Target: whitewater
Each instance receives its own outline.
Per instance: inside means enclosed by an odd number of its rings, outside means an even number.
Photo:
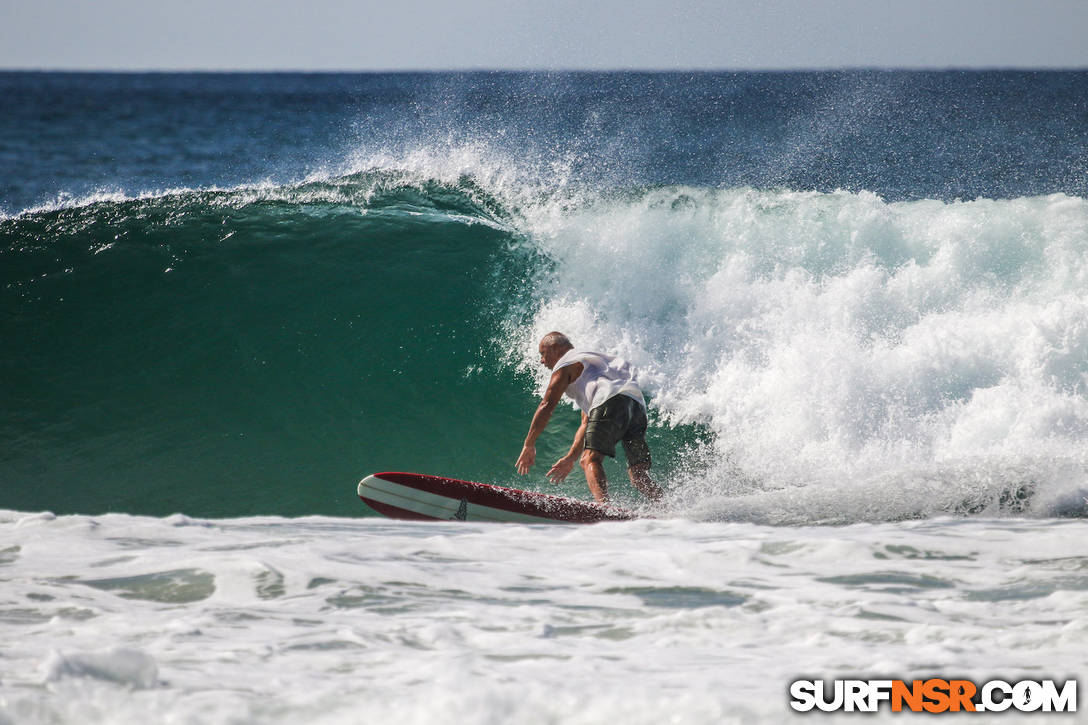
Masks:
[[[0,125],[12,172],[0,180],[0,437],[0,723],[465,722],[469,723],[778,722],[790,719],[789,683],[797,679],[967,678],[976,682],[1081,678],[1088,656],[1088,212],[1078,74],[861,74],[667,76],[135,77],[0,76],[7,88],[31,87],[52,105],[74,97],[100,130],[82,146],[63,133],[75,116],[36,111],[32,93]],[[654,473],[667,492],[661,507],[647,506],[609,463],[616,498],[646,518],[584,527],[402,523],[376,517],[354,495],[357,480],[378,470],[410,470],[588,498],[580,474],[555,487],[542,474],[568,447],[578,420],[573,408],[557,411],[530,477],[517,477],[512,466],[546,376],[535,346],[551,329],[634,363],[650,404]],[[1040,714],[975,716],[973,722],[1084,720]],[[189,120],[172,133],[154,119],[173,111]]]
[[[541,303],[523,343],[553,328],[569,329],[575,339],[624,351],[641,370],[663,418],[671,422],[706,421],[716,435],[712,478],[723,488],[686,486],[692,500],[719,492],[733,496],[730,507],[747,506],[737,494],[804,487],[748,513],[772,521],[853,521],[996,509],[1016,497],[1019,511],[1078,516],[1084,511],[1085,436],[1088,431],[1088,309],[1083,291],[1088,269],[1088,204],[1065,195],[1005,201],[887,203],[874,195],[668,189],[649,192],[632,201],[602,203],[565,215],[541,237],[543,252],[557,264],[552,291]]]
[[[5,513],[0,530],[4,581],[3,625],[7,632],[0,706],[6,722],[382,722],[595,723],[618,717],[631,722],[779,722],[788,717],[787,682],[803,677],[954,676],[980,681],[1075,677],[1084,669],[1086,547],[1081,521],[954,519],[838,527],[774,527],[745,523],[697,523],[683,519],[580,526],[422,524],[343,518],[197,520],[178,515],[162,519],[122,515],[59,517]]]

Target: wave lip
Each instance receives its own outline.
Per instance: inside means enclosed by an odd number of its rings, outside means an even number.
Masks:
[[[113,219],[108,210],[131,208],[142,209],[158,207],[174,211],[201,208],[242,208],[250,205],[279,203],[303,209],[325,205],[350,207],[362,213],[385,211],[422,214],[427,213],[471,223],[502,224],[507,213],[501,200],[488,193],[471,174],[461,174],[453,178],[433,178],[419,175],[403,168],[386,168],[371,166],[340,175],[314,173],[303,180],[291,183],[266,182],[229,187],[175,188],[151,190],[130,194],[114,190],[101,190],[77,197],[62,195],[54,200],[8,216],[0,216],[0,222],[36,217],[58,212],[92,209],[90,213]]]

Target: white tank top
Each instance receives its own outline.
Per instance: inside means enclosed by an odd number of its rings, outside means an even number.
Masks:
[[[552,370],[558,370],[576,363],[582,363],[584,369],[580,376],[566,388],[566,394],[573,399],[581,410],[587,414],[593,409],[618,394],[626,395],[634,399],[645,408],[646,404],[637,381],[637,375],[633,367],[624,359],[601,353],[582,351],[572,349],[562,356]]]

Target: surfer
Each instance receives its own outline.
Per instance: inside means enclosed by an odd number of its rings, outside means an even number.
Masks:
[[[536,459],[535,444],[564,393],[574,400],[582,411],[582,419],[570,451],[552,466],[547,475],[554,484],[563,481],[579,460],[591,492],[597,501],[604,503],[608,501],[607,484],[603,464],[604,455],[615,457],[616,444],[622,441],[628,466],[628,474],[633,486],[654,502],[662,497],[661,491],[648,474],[652,459],[644,437],[647,426],[646,405],[631,366],[622,359],[600,353],[577,350],[566,336],[559,332],[550,332],[540,340],[539,349],[541,363],[553,371],[546,391],[534,415],[516,466],[519,474],[526,475]]]

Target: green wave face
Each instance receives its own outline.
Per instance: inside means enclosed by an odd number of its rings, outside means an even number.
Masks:
[[[504,225],[500,207],[468,184],[406,184],[382,174],[364,175],[279,189],[180,193],[33,213],[0,222],[0,280],[4,311],[0,376],[5,382],[0,425],[6,442],[0,458],[4,508],[66,512],[121,511],[161,515],[176,511],[204,515],[359,513],[353,482],[373,470],[407,469],[488,480],[508,478],[533,402],[526,386],[491,360],[496,309],[508,309],[520,280],[508,275],[514,234]]]

